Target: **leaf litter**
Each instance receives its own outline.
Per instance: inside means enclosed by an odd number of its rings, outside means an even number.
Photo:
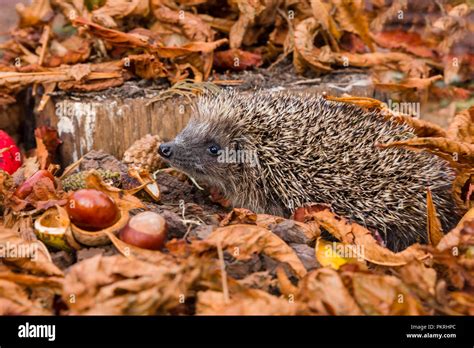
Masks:
[[[194,184],[177,172],[164,171],[153,177],[160,190],[154,199],[144,190],[137,178],[130,175],[127,165],[104,153],[71,165],[60,178],[53,157],[60,140],[54,131],[43,127],[35,132],[37,146],[13,177],[2,171],[0,182],[1,209],[4,215],[0,228],[0,314],[44,315],[97,314],[126,315],[178,314],[273,315],[474,315],[474,214],[472,208],[473,145],[472,106],[459,110],[446,129],[392,110],[372,98],[326,96],[331,99],[378,111],[381,116],[413,127],[418,137],[405,141],[379,145],[383,147],[403,147],[416,151],[429,151],[449,161],[458,173],[452,189],[457,204],[468,212],[452,231],[441,231],[435,207],[428,192],[427,204],[429,245],[416,244],[397,254],[390,251],[367,229],[333,213],[328,205],[316,204],[299,208],[291,219],[255,213],[239,208],[230,210],[219,195],[195,189]],[[1,44],[0,75],[1,104],[15,103],[15,96],[29,86],[43,85],[47,94],[56,91],[99,91],[137,79],[164,79],[189,95],[201,92],[193,83],[208,81],[226,83],[215,72],[225,70],[239,72],[256,66],[280,63],[292,53],[292,66],[297,73],[318,75],[350,68],[368,69],[378,90],[398,93],[401,100],[414,96],[454,96],[456,101],[468,99],[473,87],[463,83],[472,78],[472,52],[467,51],[464,39],[472,28],[467,20],[472,10],[465,4],[443,4],[443,10],[430,8],[435,20],[403,32],[394,19],[400,11],[413,11],[411,3],[395,1],[388,7],[375,0],[369,9],[362,2],[328,1],[300,1],[230,2],[216,12],[212,2],[137,1],[69,2],[58,0],[34,0],[30,6],[18,4],[19,24],[10,31],[11,39]],[[70,232],[64,233],[73,249],[68,253],[45,245],[32,224],[54,206],[65,208],[70,191],[63,189],[63,179],[78,171],[83,172],[81,185],[109,194],[133,215],[146,209],[164,216],[168,227],[168,240],[163,250],[148,250],[124,243],[114,231],[105,232],[110,244],[91,247],[78,243]],[[55,179],[35,181],[28,195],[20,199],[14,191],[40,169],[49,171]],[[101,169],[118,174],[119,182],[107,181]],[[335,242],[321,238],[322,231],[339,241]],[[145,167],[143,176],[151,179],[150,168]],[[451,64],[456,51],[459,64]]]

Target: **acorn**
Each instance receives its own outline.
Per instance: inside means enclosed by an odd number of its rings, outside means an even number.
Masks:
[[[154,250],[159,250],[163,248],[167,235],[167,225],[165,219],[160,215],[156,213],[147,211],[148,212],[142,212],[132,217],[128,223],[120,233],[120,239],[126,243],[140,248]]]
[[[54,183],[54,176],[47,170],[40,170],[27,179],[15,190],[14,195],[21,199],[25,199],[29,194],[31,194],[36,183],[40,180],[46,178],[50,180]]]
[[[74,192],[70,196],[66,208],[72,223],[79,228],[90,231],[97,231],[111,226],[119,220],[120,216],[120,211],[114,200],[106,194],[100,191],[93,189],[83,189]]]

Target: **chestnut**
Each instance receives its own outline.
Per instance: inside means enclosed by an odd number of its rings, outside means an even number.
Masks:
[[[166,239],[167,233],[167,227],[165,219],[159,214],[152,212],[141,212],[130,219],[128,223],[120,233],[120,239],[126,243],[137,247],[145,249],[158,250],[162,248]]]
[[[54,183],[54,176],[47,170],[40,170],[27,179],[15,190],[14,195],[19,198],[21,199],[25,199],[33,190],[34,185],[40,180],[44,178],[48,178],[49,179]]]
[[[66,208],[71,221],[75,225],[85,230],[96,231],[106,228],[114,224],[120,217],[120,211],[114,200],[106,194],[98,190],[92,189],[81,189],[71,194],[68,201]]]

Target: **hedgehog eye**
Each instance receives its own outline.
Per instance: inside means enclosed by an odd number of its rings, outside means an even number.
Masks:
[[[214,144],[208,147],[208,150],[209,154],[213,155],[214,156],[218,155],[219,151],[220,151],[220,147],[218,145]]]

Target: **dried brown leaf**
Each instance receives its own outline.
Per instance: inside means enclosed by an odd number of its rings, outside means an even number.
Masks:
[[[50,4],[50,0],[33,0],[29,6],[25,6],[23,3],[18,3],[16,6],[16,10],[20,18],[20,27],[27,27],[34,26],[42,22],[46,22],[51,19],[54,14]]]
[[[369,230],[355,223],[352,223],[345,219],[337,216],[327,208],[319,211],[313,211],[309,214],[319,223],[321,227],[340,240],[345,243],[354,244],[361,247],[352,249],[358,258],[362,258],[372,263],[387,266],[399,266],[407,263],[414,259],[423,260],[429,256],[426,252],[422,251],[417,243],[400,252],[395,253],[377,243]]]
[[[361,315],[363,313],[344,284],[338,273],[334,270],[326,268],[322,268],[308,273],[301,281],[298,287],[298,292],[296,296],[296,300],[299,306],[299,314],[337,315]]]
[[[333,18],[330,14],[331,7],[328,3],[324,3],[320,0],[311,0],[311,4],[313,15],[318,21],[326,32],[329,34],[330,39],[334,45],[333,47],[337,49],[337,45],[336,41],[339,40],[342,35],[337,26]]]
[[[430,189],[427,190],[427,234],[429,238],[430,245],[436,246],[443,237],[443,233],[440,220],[437,214],[435,205],[434,204],[432,194]]]
[[[256,225],[271,230],[275,226],[285,221],[283,217],[265,214],[256,214],[249,210],[244,208],[235,208],[221,220],[220,225],[221,226],[240,224],[247,224]],[[316,224],[306,223],[294,220],[288,220],[297,225],[293,228],[303,235],[309,240],[315,240],[320,234],[319,228]]]
[[[190,281],[194,280],[193,276],[185,278],[182,272],[182,267],[178,265],[172,267],[168,264],[161,266],[136,260],[131,260],[119,255],[107,257],[98,255],[78,263],[71,267],[64,281],[63,299],[68,305],[71,314],[130,315],[136,315],[153,314],[173,308],[179,305],[180,294],[185,294]],[[75,301],[70,301],[72,295]]]
[[[183,33],[189,41],[199,41],[204,42],[213,41],[214,37],[214,33],[210,26],[198,16],[190,12],[174,10],[164,6],[158,6],[152,10],[158,20],[163,23],[172,24],[180,27]]]
[[[316,19],[312,18],[307,18],[299,23],[296,27],[294,33],[294,65],[298,72],[303,72],[307,66],[308,66],[318,72],[327,72],[332,70],[327,60],[322,61],[321,59],[322,51],[314,46],[313,41],[315,35],[320,26]]]
[[[134,0],[130,1],[124,0],[107,0],[104,5],[93,11],[92,12],[92,18],[96,21],[100,23],[109,23],[113,26],[118,26],[112,18],[123,18],[132,15],[134,15],[146,17],[150,10],[149,5],[149,1],[145,0]]]
[[[435,290],[437,278],[437,272],[432,268],[428,267],[419,261],[412,261],[398,270],[399,277],[410,289],[415,290],[416,294],[425,300],[432,300],[435,296]]]
[[[197,296],[196,313],[202,315],[294,315],[296,310],[296,306],[287,300],[272,295],[264,291],[256,289],[247,289],[233,295],[227,304],[222,292],[214,291],[211,290],[198,292]]]
[[[107,184],[103,181],[100,175],[92,169],[84,179],[86,187],[90,189],[95,189],[101,191],[105,193],[114,199],[116,203],[121,209],[130,210],[134,209],[145,208],[144,204],[138,198],[133,196],[129,194],[125,191]]]
[[[40,301],[34,301],[30,299],[26,290],[18,284],[11,281],[0,279],[0,315],[51,315],[52,311],[42,307]]]
[[[200,252],[215,248],[220,245],[234,257],[239,260],[246,260],[251,258],[252,254],[261,252],[278,261],[288,263],[299,277],[306,275],[306,269],[293,250],[293,249],[277,236],[270,231],[260,226],[246,225],[238,224],[217,228],[204,240],[195,245],[194,248]]]
[[[239,48],[244,40],[245,36],[250,30],[255,23],[259,15],[265,10],[265,6],[264,1],[238,1],[237,5],[239,12],[239,16],[238,20],[234,23],[230,30],[229,36],[230,44],[230,48]]]
[[[392,276],[358,273],[354,273],[352,277],[353,289],[354,297],[358,304],[366,314],[373,315],[427,315],[419,300],[411,294],[408,288],[397,278]]]
[[[109,231],[105,232],[113,244],[122,255],[130,259],[136,259],[147,262],[159,265],[171,264],[176,264],[177,262],[170,254],[166,254],[160,251],[149,250],[140,248],[126,243],[121,240]]]
[[[1,227],[0,230],[0,249],[7,254],[1,259],[5,262],[14,266],[23,271],[26,271],[32,274],[51,276],[62,276],[63,272],[57,268],[52,261],[49,253],[44,244],[39,241],[27,242],[20,238],[17,233],[12,230]]]
[[[384,26],[390,19],[397,18],[400,14],[405,12],[408,6],[408,0],[394,0],[389,8],[385,10],[380,12],[380,14],[372,21],[370,25],[372,30],[376,32],[381,32]]]
[[[446,137],[446,132],[443,128],[436,124],[426,120],[418,118],[408,115],[394,115],[390,118],[395,122],[408,125],[414,129],[414,133],[419,137]]]
[[[92,34],[105,40],[111,43],[116,46],[121,47],[133,47],[150,48],[149,37],[143,35],[126,33],[116,30],[106,28],[100,25],[94,23],[84,18],[79,17],[72,20],[73,24],[78,25],[86,26]]]
[[[461,112],[456,115],[450,124],[447,133],[447,137],[453,140],[466,143],[472,144],[474,141],[474,106],[468,109]]]
[[[363,9],[364,2],[359,1],[332,0],[332,2],[335,6],[336,10],[336,20],[341,28],[346,31],[351,32],[358,35],[372,52],[375,50],[375,47],[369,31],[369,26],[367,17],[364,12]]]
[[[413,115],[406,115],[393,108],[391,108],[385,103],[373,98],[365,97],[347,96],[343,97],[329,96],[325,96],[326,99],[331,101],[342,102],[356,105],[367,110],[376,110],[385,118],[401,124],[406,124],[413,128],[415,134],[419,137],[446,137],[446,131],[438,125],[423,119],[418,118]]]
[[[428,138],[415,138],[403,141],[396,141],[386,144],[380,144],[380,147],[384,148],[397,147],[402,147],[417,150],[424,150],[434,154],[446,160],[454,167],[459,167],[474,166],[474,145],[453,140],[447,138],[435,137],[430,137]]]
[[[469,209],[473,207],[474,201],[474,197],[473,193],[474,185],[473,178],[474,180],[474,170],[470,169],[466,169],[458,172],[452,184],[453,196],[457,206],[463,209]]]
[[[400,49],[406,52],[425,58],[435,58],[436,54],[431,42],[425,42],[419,33],[415,32],[400,30],[392,30],[378,33],[374,35],[374,40],[379,46],[391,49]]]
[[[214,67],[219,68],[225,70],[231,70],[240,71],[245,70],[251,68],[259,67],[263,62],[262,56],[251,52],[245,51],[238,49],[229,49],[231,50],[221,51],[217,52],[214,56]]]
[[[396,91],[400,90],[411,89],[424,90],[429,88],[434,82],[442,79],[443,78],[442,74],[430,77],[424,78],[408,78],[398,83],[376,83],[376,87],[384,90],[391,91]]]
[[[85,92],[100,91],[108,89],[108,88],[120,86],[124,83],[124,79],[121,77],[113,78],[101,80],[97,80],[92,82],[79,82],[71,81],[61,82],[57,85],[61,90],[68,91],[78,91]]]
[[[445,235],[443,237],[437,245],[436,249],[440,251],[444,251],[458,246],[460,242],[460,231],[464,228],[465,224],[474,220],[474,208],[470,208],[464,215],[455,228]]]

